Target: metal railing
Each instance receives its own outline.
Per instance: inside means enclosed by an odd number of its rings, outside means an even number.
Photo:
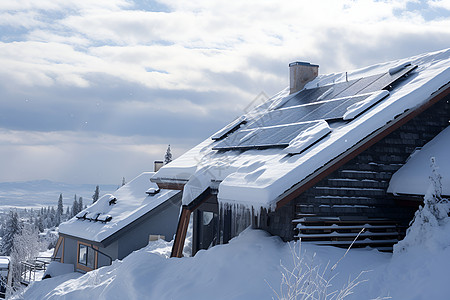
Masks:
[[[54,258],[50,257],[36,257],[33,259],[29,260],[20,262],[21,268],[21,278],[20,280],[21,284],[28,286],[32,281],[36,281],[36,272],[40,272],[44,273],[46,270],[51,261],[55,260]]]

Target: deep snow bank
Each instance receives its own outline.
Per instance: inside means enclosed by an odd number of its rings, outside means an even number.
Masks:
[[[255,230],[246,230],[227,245],[216,246],[206,251],[201,251],[193,258],[167,258],[170,251],[170,244],[161,241],[133,253],[122,261],[115,261],[112,266],[102,268],[84,275],[70,274],[35,283],[22,294],[23,299],[217,299],[271,299],[275,296],[269,285],[278,290],[281,282],[280,261],[288,268],[292,268],[292,254],[290,249],[294,243],[284,243],[277,237],[271,237],[263,231]],[[347,299],[373,299],[380,296],[391,296],[395,299],[447,299],[446,281],[450,274],[450,250],[442,249],[431,256],[421,251],[413,251],[394,256],[369,249],[352,249],[339,263],[335,270],[325,272],[326,278],[336,275],[329,291],[340,289],[349,279],[353,279],[362,271],[371,271],[362,275],[361,279],[369,281],[361,283]],[[321,247],[303,243],[301,250],[307,264],[311,266],[321,265],[322,270],[328,263],[331,267],[344,255],[345,249],[329,247]]]

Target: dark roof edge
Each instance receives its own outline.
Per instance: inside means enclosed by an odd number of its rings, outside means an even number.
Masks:
[[[101,247],[105,247],[104,246],[102,243],[95,241],[89,240],[72,235],[67,234],[63,233],[59,233],[59,236],[61,236],[65,238],[69,238],[86,243],[86,244],[90,244]]]
[[[314,67],[318,67],[320,66],[316,64],[312,64],[308,62],[298,61],[293,62],[289,63],[289,67],[291,67],[296,65],[309,66]]]
[[[450,81],[442,86],[430,95],[424,104],[401,114],[392,120],[370,134],[361,140],[355,145],[328,162],[328,163],[318,169],[301,181],[294,185],[276,198],[276,209],[282,207],[307,190],[324,178],[380,140],[412,119],[442,99],[450,94]]]

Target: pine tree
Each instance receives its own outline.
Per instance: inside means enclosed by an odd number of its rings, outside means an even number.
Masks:
[[[71,215],[72,217],[78,214],[79,212],[79,207],[76,194],[74,196],[74,200],[72,206],[72,213]]]
[[[124,186],[126,183],[125,177],[122,178],[122,182],[121,186]]]
[[[2,239],[2,242],[0,250],[0,254],[3,255],[9,256],[12,250],[14,237],[16,234],[20,232],[21,228],[20,229],[21,226],[17,212],[10,211],[8,217],[6,221],[6,224],[5,233]]]
[[[83,198],[81,197],[79,197],[78,206],[78,212],[80,212],[84,209],[83,204]]]
[[[94,195],[92,196],[93,202],[94,204],[99,198],[99,186],[97,185],[95,189]]]
[[[424,201],[423,206],[419,206],[419,208],[416,212],[410,227],[407,231],[406,237],[404,239],[394,246],[394,253],[404,252],[413,247],[436,247],[435,242],[440,239],[436,237],[436,232],[439,232],[439,228],[449,221],[450,206],[450,202],[446,199],[442,197],[442,185],[441,181],[442,177],[439,173],[435,158],[431,157],[430,162],[431,172],[429,188],[424,196]]]
[[[41,231],[41,233],[45,231],[44,230],[43,217],[42,216],[38,216],[36,219],[36,226],[40,233]]]
[[[166,164],[170,163],[172,160],[172,156],[171,152],[170,145],[168,145],[168,148],[167,148],[164,161],[165,163]]]
[[[58,200],[58,201],[56,213],[56,224],[54,225],[58,226],[61,222],[61,218],[63,214],[64,210],[63,209],[63,197],[61,193]]]

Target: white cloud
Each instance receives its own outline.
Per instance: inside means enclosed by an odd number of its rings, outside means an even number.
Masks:
[[[178,136],[192,138],[199,129],[206,127],[196,141],[205,138],[204,133],[239,113],[261,91],[273,94],[287,85],[288,63],[294,60],[304,60],[319,64],[321,73],[340,71],[447,47],[450,36],[450,20],[439,15],[427,15],[419,9],[408,10],[416,1],[387,0],[381,1],[366,0],[280,1],[256,0],[243,1],[169,0],[154,4],[168,7],[166,12],[145,11],[140,4],[124,0],[61,0],[2,0],[0,4],[0,79],[0,126],[24,130],[39,126],[52,132],[0,132],[0,156],[13,155],[25,171],[16,170],[11,162],[6,161],[0,178],[19,178],[21,172],[38,177],[39,171],[61,177],[87,172],[84,168],[91,164],[112,174],[122,173],[113,167],[131,169],[137,173],[141,165],[137,162],[165,150],[165,145]],[[434,10],[449,9],[448,0],[427,1]],[[7,122],[9,116],[1,116],[2,111],[15,112],[14,124]],[[142,135],[129,140],[121,137],[134,131]],[[178,148],[183,150],[194,143],[191,139]],[[52,166],[46,169],[42,161],[50,161]],[[101,138],[87,132],[100,132]],[[160,129],[161,124],[174,127]],[[33,103],[25,105],[23,101],[28,99]],[[121,161],[119,167],[110,161]]]
[[[57,181],[62,179],[76,183],[110,183],[119,182],[122,176],[132,178],[142,171],[152,171],[153,161],[163,159],[168,142],[161,138],[123,137],[101,134],[91,134],[80,132],[29,132],[5,130],[0,130],[0,164],[2,168],[0,175],[0,181],[9,181],[30,180],[38,178],[44,178]],[[175,158],[192,146],[192,140],[189,144],[176,143],[171,145]]]
[[[428,4],[433,7],[438,8],[442,8],[448,10],[450,10],[450,0],[431,0],[433,1],[428,1]]]
[[[255,56],[270,56],[285,64],[291,60],[299,58],[322,60],[328,56],[321,48],[324,43],[339,44],[345,39],[343,48],[337,50],[334,69],[360,65],[346,54],[346,46],[365,48],[380,48],[383,41],[395,39],[404,34],[426,35],[437,31],[450,36],[447,20],[425,22],[419,13],[404,11],[407,1],[328,1],[319,2],[301,1],[280,4],[276,2],[258,1],[235,2],[223,1],[192,1],[186,2],[166,1],[172,12],[156,12],[131,10],[131,4],[123,1],[112,2],[107,5],[101,2],[92,6],[86,0],[76,4],[69,11],[66,5],[58,5],[43,1],[42,8],[65,10],[65,15],[52,24],[49,19],[46,26],[37,24],[35,29],[29,32],[28,41],[20,45],[21,51],[9,43],[3,45],[3,52],[10,50],[15,56],[6,57],[12,65],[6,72],[13,73],[12,77],[27,84],[46,85],[64,83],[87,87],[86,74],[103,73],[152,88],[173,89],[188,89],[203,91],[236,89],[234,85],[217,84],[205,75],[207,71],[218,73],[244,72],[253,80],[279,80],[247,62]],[[23,7],[34,8],[29,1],[22,1]],[[23,58],[33,65],[21,66]],[[31,76],[14,74],[18,70]],[[17,15],[16,23],[25,18]],[[42,41],[39,45],[31,41]],[[401,11],[396,16],[393,11]]]

